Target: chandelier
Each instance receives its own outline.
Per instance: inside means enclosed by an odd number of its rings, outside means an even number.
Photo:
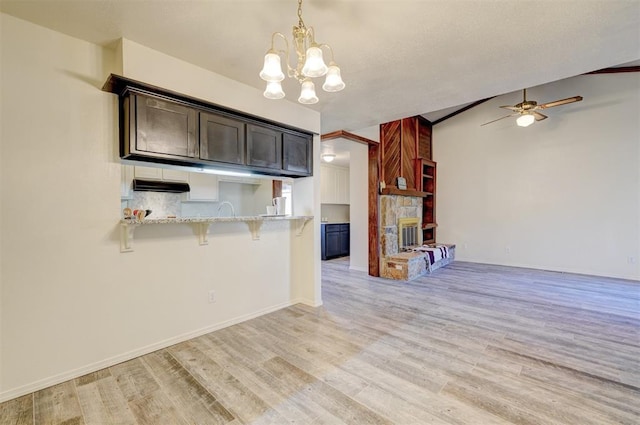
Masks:
[[[285,36],[279,32],[272,33],[271,47],[265,55],[263,68],[259,75],[267,84],[264,96],[270,99],[281,99],[285,97],[281,82],[285,77],[281,67],[281,54],[285,57],[288,77],[297,79],[301,85],[301,91],[298,101],[303,104],[314,104],[319,100],[315,92],[315,86],[312,78],[326,76],[322,89],[328,92],[336,92],[342,90],[345,86],[340,74],[340,70],[333,59],[333,49],[327,44],[320,44],[315,41],[313,27],[306,28],[302,18],[302,0],[298,0],[298,25],[293,27],[293,44],[297,58],[297,64],[293,68],[289,63],[289,44]],[[274,46],[277,35],[285,41],[286,50],[276,50]],[[324,62],[322,48],[327,48],[331,55],[331,60],[328,67]]]

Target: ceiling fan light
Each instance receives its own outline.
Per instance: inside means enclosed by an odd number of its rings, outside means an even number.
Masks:
[[[299,96],[298,102],[304,104],[314,104],[318,102],[318,97],[316,96],[314,83],[310,79],[305,79],[302,84],[300,98]]]
[[[281,61],[280,56],[273,50],[271,50],[265,55],[263,68],[260,73],[260,78],[268,82],[277,82],[282,81],[285,77],[281,67]]]
[[[518,117],[516,121],[517,125],[521,127],[526,127],[534,123],[535,122],[535,118],[532,114],[525,113]]]
[[[322,87],[324,91],[331,92],[336,92],[344,89],[345,85],[342,79],[339,67],[333,63],[328,67],[325,82]]]
[[[321,49],[316,45],[308,48],[306,52],[306,59],[302,71],[301,71],[304,76],[314,78],[323,76],[327,73],[328,69],[323,59],[323,54]]]
[[[327,154],[322,154],[322,160],[329,163],[330,162],[332,162],[336,157],[336,155],[331,153],[325,153]]]
[[[273,82],[267,82],[266,89],[263,94],[265,98],[272,99],[281,99],[285,97],[285,94],[279,81]]]

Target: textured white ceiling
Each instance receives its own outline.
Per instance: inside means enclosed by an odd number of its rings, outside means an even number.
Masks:
[[[323,133],[341,129],[355,130],[399,118],[432,112],[481,99],[640,59],[640,0],[422,0],[367,1],[363,0],[304,0],[303,17],[307,26],[315,26],[317,41],[331,44],[347,87],[337,94],[318,91],[320,102],[310,107],[321,112]],[[14,1],[0,0],[0,11],[100,45],[107,45],[123,37],[258,88],[264,88],[258,74],[273,31],[288,33],[297,21],[295,0],[254,0],[200,1],[178,0],[150,1],[117,0],[105,1]],[[289,80],[283,85],[289,101],[296,101],[299,89],[297,83]]]

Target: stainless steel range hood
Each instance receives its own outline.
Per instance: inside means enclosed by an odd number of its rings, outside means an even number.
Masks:
[[[171,182],[161,181],[134,179],[132,187],[134,191],[149,191],[154,192],[177,193],[189,192],[190,188],[188,183]]]

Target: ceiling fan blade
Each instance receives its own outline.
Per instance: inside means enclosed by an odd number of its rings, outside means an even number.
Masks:
[[[499,108],[507,109],[509,110],[516,111],[516,112],[520,111],[520,108],[515,106],[505,105],[507,106],[500,106]]]
[[[535,117],[536,121],[540,121],[543,120],[547,118],[547,116],[535,111],[532,111],[531,114]]]
[[[539,109],[544,109],[552,107],[558,106],[583,100],[583,96],[576,96],[568,98],[554,101],[543,104],[537,105]]]
[[[512,114],[504,116],[500,118],[487,122],[483,124],[480,125],[483,126],[506,118],[516,116],[521,114],[517,113],[516,114]]]

